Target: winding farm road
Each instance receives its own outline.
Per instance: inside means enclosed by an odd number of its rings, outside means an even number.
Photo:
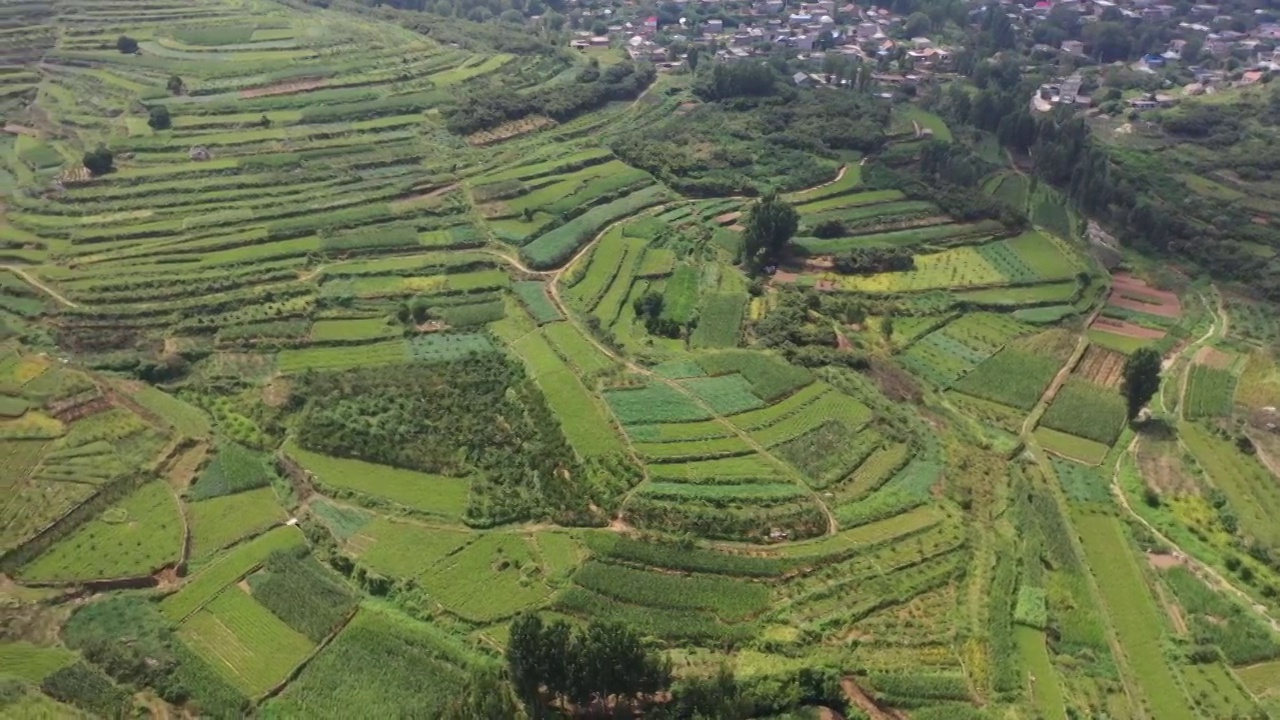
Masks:
[[[74,308],[79,307],[79,304],[70,300],[19,266],[9,265],[0,265],[0,270],[6,270],[19,276],[26,282],[40,290],[51,297],[59,303],[67,307]]]
[[[1268,613],[1265,606],[1255,603],[1251,597],[1214,568],[1183,549],[1134,510],[1120,483],[1120,470],[1124,457],[1135,453],[1141,441],[1141,437],[1137,435],[1118,458],[1112,470],[1111,483],[1112,492],[1125,512],[1169,548],[1180,561],[1204,581],[1217,589],[1234,595],[1250,608],[1276,632],[1280,632],[1280,622]],[[1188,345],[1172,357],[1169,366],[1181,358],[1192,358],[1204,344],[1215,337],[1224,336],[1229,323],[1220,295],[1214,290],[1216,309],[1212,310],[1214,319],[1205,334]],[[1180,387],[1178,410],[1180,415],[1185,404],[1186,378],[1190,373],[1188,368],[1178,380]],[[1210,307],[1204,295],[1199,293],[1206,306]],[[1179,444],[1186,453],[1186,449],[1179,439]],[[1276,469],[1268,466],[1274,474]]]

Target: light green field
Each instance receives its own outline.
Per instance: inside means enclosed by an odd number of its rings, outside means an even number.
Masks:
[[[423,513],[453,520],[461,519],[466,510],[471,482],[464,478],[453,478],[375,464],[353,459],[336,458],[304,450],[295,444],[289,444],[285,451],[314,475],[320,485],[386,501]]]

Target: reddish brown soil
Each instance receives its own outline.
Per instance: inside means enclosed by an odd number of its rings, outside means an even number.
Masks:
[[[1215,348],[1208,346],[1204,346],[1197,353],[1194,358],[1193,362],[1197,364],[1224,370],[1230,368],[1234,360],[1233,356]]]
[[[1124,274],[1118,274],[1113,277],[1113,289],[1108,301],[1109,305],[1138,312],[1142,312],[1163,317],[1176,318],[1181,317],[1182,311],[1180,301],[1175,293],[1155,289],[1136,277]]]
[[[1076,371],[1077,375],[1098,385],[1109,388],[1115,388],[1119,386],[1122,375],[1125,356],[1120,353],[1091,345],[1087,350]]]
[[[714,222],[719,225],[726,226],[735,223],[738,219],[742,217],[743,212],[731,212],[715,217]]]
[[[1093,322],[1091,329],[1104,331],[1123,336],[1141,339],[1159,339],[1164,337],[1166,333],[1161,330],[1143,327],[1129,322],[1100,317]]]
[[[1160,570],[1164,570],[1184,565],[1184,559],[1177,555],[1166,553],[1156,553],[1148,552],[1147,557],[1148,561],[1152,567]]]
[[[242,90],[240,96],[246,99],[259,97],[290,94],[307,91],[323,87],[328,83],[323,79],[309,79],[284,83],[258,88]]]

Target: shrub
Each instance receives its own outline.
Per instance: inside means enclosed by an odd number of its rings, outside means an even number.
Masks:
[[[168,107],[161,105],[150,108],[148,124],[152,129],[159,130],[167,129],[171,127],[171,119]]]

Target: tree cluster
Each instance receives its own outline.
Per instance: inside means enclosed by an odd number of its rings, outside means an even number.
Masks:
[[[650,653],[633,629],[619,624],[595,622],[573,631],[562,619],[545,625],[538,615],[527,614],[517,617],[512,623],[506,655],[511,680],[518,695],[537,717],[550,703],[571,704],[579,708],[607,707],[611,704],[631,705],[666,689],[671,681],[671,667],[666,659]]]
[[[467,518],[474,524],[488,525],[520,518],[585,514],[580,465],[536,386],[518,365],[493,352],[431,365],[420,363],[300,375],[293,394],[302,407],[297,419],[297,439],[303,447],[323,453],[438,474],[475,477]]]
[[[848,252],[837,255],[834,259],[834,267],[837,272],[843,274],[865,274],[912,270],[915,266],[912,248],[896,247],[882,248],[870,247],[868,248],[856,248]]]
[[[694,92],[703,99],[712,101],[741,97],[760,97],[774,95],[779,85],[779,78],[771,65],[765,62],[741,62],[732,64],[724,63],[715,63],[704,67],[703,71],[696,73]]]
[[[83,156],[82,162],[85,167],[92,175],[99,176],[109,173],[114,169],[114,154],[101,145]]]
[[[633,302],[633,309],[637,317],[641,318],[649,334],[671,338],[679,338],[683,329],[680,324],[671,318],[663,316],[664,301],[661,292],[649,291]]]
[[[831,178],[831,162],[840,150],[871,152],[883,146],[889,109],[868,95],[850,91],[800,89],[779,85],[775,94],[765,97],[740,97],[704,103],[681,116],[674,117],[643,132],[628,133],[612,141],[613,152],[631,165],[647,170],[683,193],[698,196],[754,194],[807,187]]]
[[[585,112],[599,108],[609,102],[634,98],[650,85],[657,74],[652,65],[625,62],[600,70],[592,66],[585,68],[573,82],[548,85],[528,94],[521,94],[497,82],[474,91],[444,111],[446,126],[454,133],[467,134],[492,128],[531,115],[541,115],[563,122]]]

